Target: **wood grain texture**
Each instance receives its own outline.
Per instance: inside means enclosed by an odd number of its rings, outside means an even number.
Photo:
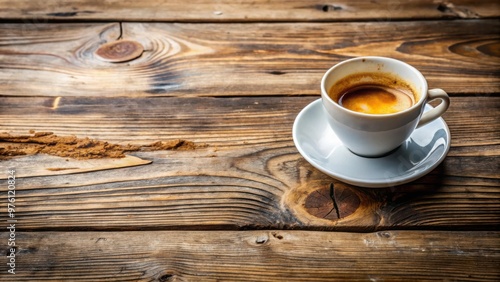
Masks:
[[[57,108],[53,109],[53,98],[30,98],[30,104],[23,103],[24,97],[5,97],[0,107],[0,126],[14,134],[22,134],[32,129],[38,131],[52,131],[60,135],[76,135],[121,144],[143,145],[162,140],[183,139],[208,145],[192,151],[137,152],[132,155],[153,163],[142,166],[50,177],[31,177],[20,179],[17,190],[18,213],[22,230],[85,230],[198,229],[287,228],[365,231],[398,228],[471,229],[495,229],[500,224],[499,187],[500,124],[496,109],[500,107],[500,97],[452,97],[451,106],[445,117],[452,134],[452,147],[448,156],[442,164],[428,175],[410,184],[388,189],[362,189],[341,183],[321,173],[306,162],[298,153],[292,142],[291,131],[294,118],[303,107],[316,98],[310,97],[188,98],[161,97],[149,98],[93,98],[69,97],[61,98]],[[323,218],[311,213],[307,203],[333,181],[338,189],[341,220],[336,217]],[[12,166],[21,172],[26,161],[22,157],[0,163],[0,171]],[[328,197],[318,204],[320,208],[332,210],[332,201]],[[41,157],[37,159],[41,167],[53,159]]]
[[[187,98],[161,97],[128,98],[124,97],[107,98],[91,97],[2,97],[0,121],[1,130],[12,134],[27,135],[31,129],[36,132],[53,132],[58,135],[74,135],[80,138],[87,137],[119,144],[145,145],[160,140],[182,139],[208,145],[221,151],[242,147],[252,149],[256,146],[266,146],[273,149],[274,144],[286,143],[293,146],[291,132],[294,120],[300,111],[307,105],[320,97],[236,97],[232,98],[202,97]],[[493,95],[478,95],[467,97],[452,97],[450,109],[443,115],[452,133],[452,149],[448,154],[459,157],[497,156],[500,136],[500,118],[497,111],[500,107],[500,97]],[[58,103],[54,109],[54,102]]]
[[[0,172],[15,168],[16,276],[8,274],[6,260],[0,261],[0,281],[372,281],[500,281],[500,96],[500,2],[485,0],[436,1],[432,0],[347,1],[321,2],[298,0],[213,1],[49,0],[0,0],[0,132],[23,136],[31,132],[53,132],[61,136],[75,135],[136,148],[185,140],[190,144],[207,144],[186,150],[138,150],[123,159],[75,160],[41,154],[0,160]],[[380,189],[361,189],[330,178],[307,163],[294,146],[291,133],[293,121],[302,108],[319,97],[319,82],[324,72],[337,62],[361,55],[377,55],[397,58],[416,66],[427,78],[431,88],[441,87],[451,94],[451,107],[444,116],[452,135],[452,147],[445,161],[426,176],[403,186]],[[0,256],[7,258],[7,214],[0,213],[4,231],[0,233]],[[15,138],[0,141],[0,148],[13,145]],[[5,181],[0,181],[0,191],[6,191]]]
[[[149,0],[143,1],[121,0],[99,1],[71,0],[67,1],[49,0],[43,2],[26,0],[17,0],[15,7],[9,0],[0,0],[0,18],[7,19],[22,19],[26,21],[40,22],[46,20],[70,20],[74,21],[83,20],[106,21],[156,21],[227,22],[242,21],[246,22],[265,21],[335,21],[358,20],[380,20],[384,21],[402,19],[470,18],[500,16],[499,5],[496,1],[481,0],[477,1],[465,0],[443,1],[421,0],[407,1],[395,0],[385,1],[341,0],[333,2],[324,1],[290,0],[267,1],[263,0],[252,1],[238,0],[211,1],[207,0],[181,1],[165,1]]]
[[[438,21],[329,23],[191,24],[145,24],[141,23],[73,24],[45,24],[32,28],[27,24],[0,24],[0,96],[51,96],[55,97],[82,96],[108,97],[113,96],[268,96],[318,95],[320,79],[326,70],[338,62],[355,56],[374,55],[393,57],[407,62],[418,68],[427,78],[431,88],[442,88],[455,95],[500,93],[500,63],[499,42],[500,23],[495,20],[470,20],[466,21]],[[144,51],[138,59],[122,63],[105,62],[94,54],[102,46],[118,40],[131,40],[143,45]]]
[[[197,231],[182,232],[178,231],[166,232],[18,232],[16,239],[20,243],[17,252],[16,281],[258,281],[399,281],[403,280],[422,281],[494,281],[500,279],[500,255],[499,232],[386,231],[374,233],[312,232],[271,230],[238,232],[218,231],[209,232]],[[8,239],[4,231],[0,236],[3,242]],[[2,273],[6,273],[6,264],[1,264]],[[6,258],[6,251],[3,247],[0,254]]]
[[[144,165],[151,163],[151,161],[147,161],[133,156],[126,156],[122,158],[108,159],[88,159],[84,161],[70,158],[65,158],[40,154],[42,155],[18,157],[16,161],[11,163],[5,161],[1,166],[4,170],[15,166],[22,169],[16,172],[16,179],[27,177],[63,175],[115,169],[133,166]],[[7,180],[9,175],[5,174],[0,176],[0,180]],[[0,143],[0,144],[0,148],[7,145]]]

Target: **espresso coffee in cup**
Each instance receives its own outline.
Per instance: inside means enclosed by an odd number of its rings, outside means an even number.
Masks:
[[[359,73],[345,77],[329,90],[329,96],[342,107],[354,111],[367,114],[393,114],[411,108],[418,99],[412,87],[398,77],[389,74],[365,73]]]
[[[328,70],[323,77],[321,83],[322,104],[329,124],[336,135],[351,152],[364,157],[378,157],[390,153],[407,140],[415,129],[423,126],[440,117],[447,109],[449,105],[449,98],[445,91],[438,89],[428,89],[427,82],[422,74],[415,68],[401,61],[390,58],[366,56],[347,60],[339,63]],[[435,99],[442,101],[439,105],[428,111],[424,111],[426,104]]]

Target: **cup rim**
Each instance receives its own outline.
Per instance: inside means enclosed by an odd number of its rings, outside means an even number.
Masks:
[[[359,56],[361,57],[356,57],[345,60],[338,63],[328,69],[323,76],[321,82],[321,93],[322,99],[326,99],[329,103],[334,105],[334,107],[340,110],[358,117],[373,118],[383,118],[399,116],[409,112],[413,111],[417,108],[421,108],[427,96],[428,86],[427,82],[425,78],[421,72],[411,65],[403,61],[396,59],[387,57],[377,56]],[[326,89],[325,85],[327,77],[338,68],[343,65],[362,60],[382,60],[389,61],[395,64],[400,64],[414,72],[420,80],[422,85],[422,89],[417,101],[410,107],[402,111],[386,114],[373,114],[363,113],[355,111],[345,108],[341,106],[330,97]]]

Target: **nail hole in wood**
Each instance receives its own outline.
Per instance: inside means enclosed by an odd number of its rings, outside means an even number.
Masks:
[[[385,232],[380,232],[378,233],[381,237],[389,239],[390,237],[391,239],[391,233],[389,232],[387,232],[383,231]]]
[[[281,240],[283,239],[283,236],[275,232],[272,233],[272,234],[274,238],[278,238],[276,239]]]
[[[326,4],[322,6],[322,8],[323,12],[327,12],[340,10],[343,8],[340,6],[330,4]]]
[[[256,240],[256,244],[263,244],[267,242],[267,238],[262,236],[259,236]]]
[[[446,3],[439,3],[438,7],[436,8],[441,12],[445,12],[449,10],[448,4]]]
[[[269,74],[276,75],[282,75],[286,74],[286,72],[280,71],[272,71],[268,72]]]
[[[158,280],[160,282],[166,282],[173,281],[174,277],[174,275],[172,274],[164,274],[166,275],[162,275]]]

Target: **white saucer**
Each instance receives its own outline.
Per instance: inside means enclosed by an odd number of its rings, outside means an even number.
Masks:
[[[356,155],[344,147],[329,125],[326,118],[327,114],[322,105],[320,98],[307,106],[301,111],[295,120],[293,127],[293,138],[295,145],[302,156],[312,165],[321,171],[334,178],[353,185],[372,188],[389,187],[404,184],[423,176],[438,166],[448,153],[450,146],[450,133],[447,125],[444,120],[440,118],[414,131],[410,137],[397,149],[387,156],[376,158],[367,158]],[[425,111],[430,110],[432,106],[426,105]]]

